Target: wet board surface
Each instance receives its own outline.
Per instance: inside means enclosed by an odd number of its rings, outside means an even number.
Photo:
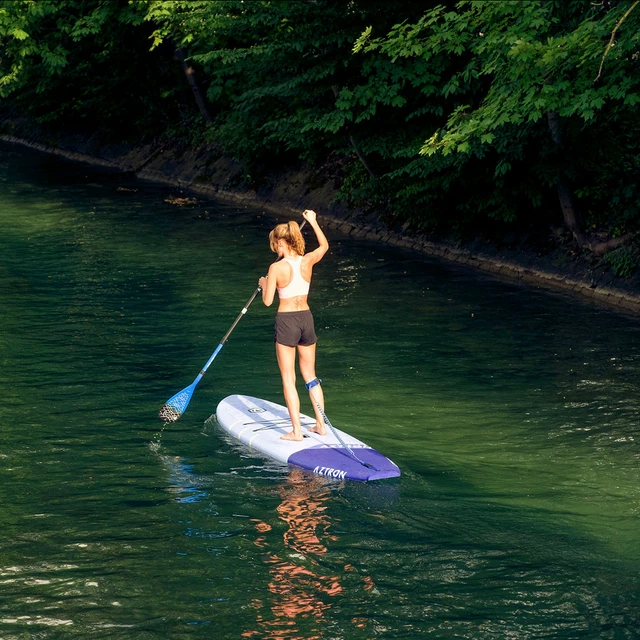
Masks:
[[[284,463],[301,467],[319,475],[338,479],[375,480],[400,476],[400,470],[396,464],[368,445],[344,432],[336,429],[341,439],[366,466],[354,458],[328,426],[325,437],[309,432],[308,428],[315,425],[315,418],[301,414],[303,440],[299,442],[282,440],[281,436],[292,429],[287,407],[263,399],[241,395],[231,395],[220,401],[216,411],[217,422],[229,435],[264,455]]]

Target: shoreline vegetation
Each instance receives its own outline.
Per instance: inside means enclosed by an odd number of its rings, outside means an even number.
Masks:
[[[74,159],[110,167],[142,178],[284,215],[304,207],[320,210],[330,225],[346,233],[407,248],[543,286],[575,292],[638,313],[640,305],[640,0],[542,0],[520,1],[414,0],[398,3],[375,0],[293,0],[289,2],[226,0],[16,0],[0,4],[0,133],[8,140]]]
[[[546,267],[541,265],[540,256],[521,250],[514,250],[511,256],[494,245],[489,247],[483,242],[485,252],[472,244],[434,242],[424,235],[393,230],[369,214],[336,203],[336,190],[326,183],[314,189],[309,188],[310,172],[297,172],[281,177],[281,182],[260,190],[232,188],[241,169],[239,163],[213,153],[209,156],[206,149],[173,149],[168,145],[110,146],[95,155],[90,152],[90,143],[75,136],[59,136],[53,145],[12,135],[0,134],[0,141],[21,146],[76,162],[85,163],[118,171],[135,178],[173,187],[180,192],[188,192],[220,201],[258,209],[276,216],[288,216],[299,213],[303,208],[317,208],[325,226],[354,237],[391,245],[473,268],[494,276],[518,280],[527,284],[579,295],[621,310],[640,313],[640,295],[634,291],[635,284],[626,289],[615,285],[611,275],[605,284],[598,284],[589,265],[567,261],[559,265],[547,262]],[[203,167],[209,167],[204,181],[202,172]]]

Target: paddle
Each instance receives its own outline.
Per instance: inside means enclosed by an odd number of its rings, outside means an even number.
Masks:
[[[203,368],[193,382],[188,386],[170,398],[161,408],[158,413],[158,417],[166,424],[175,422],[179,419],[186,409],[189,403],[197,385],[228,339],[230,335],[243,316],[246,314],[249,307],[256,297],[261,291],[261,287],[258,287],[246,303],[241,311],[227,332],[224,336]],[[306,223],[305,219],[299,228],[302,229]]]

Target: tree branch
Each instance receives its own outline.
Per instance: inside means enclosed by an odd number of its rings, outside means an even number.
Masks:
[[[595,83],[600,79],[605,59],[613,45],[614,41],[615,35],[618,29],[634,8],[640,3],[640,0],[636,0],[630,8],[629,8],[618,22],[613,30],[608,44],[603,55],[600,66],[597,76],[594,81]]]

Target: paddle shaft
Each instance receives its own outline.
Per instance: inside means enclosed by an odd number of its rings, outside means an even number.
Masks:
[[[261,287],[258,287],[246,303],[241,311],[236,318],[233,323],[220,342],[212,355],[194,381],[194,385],[198,382],[207,370],[222,348],[227,341],[230,335],[242,318],[247,312],[249,307],[258,295],[262,291]],[[305,219],[300,226],[300,230],[303,229],[307,221]]]

